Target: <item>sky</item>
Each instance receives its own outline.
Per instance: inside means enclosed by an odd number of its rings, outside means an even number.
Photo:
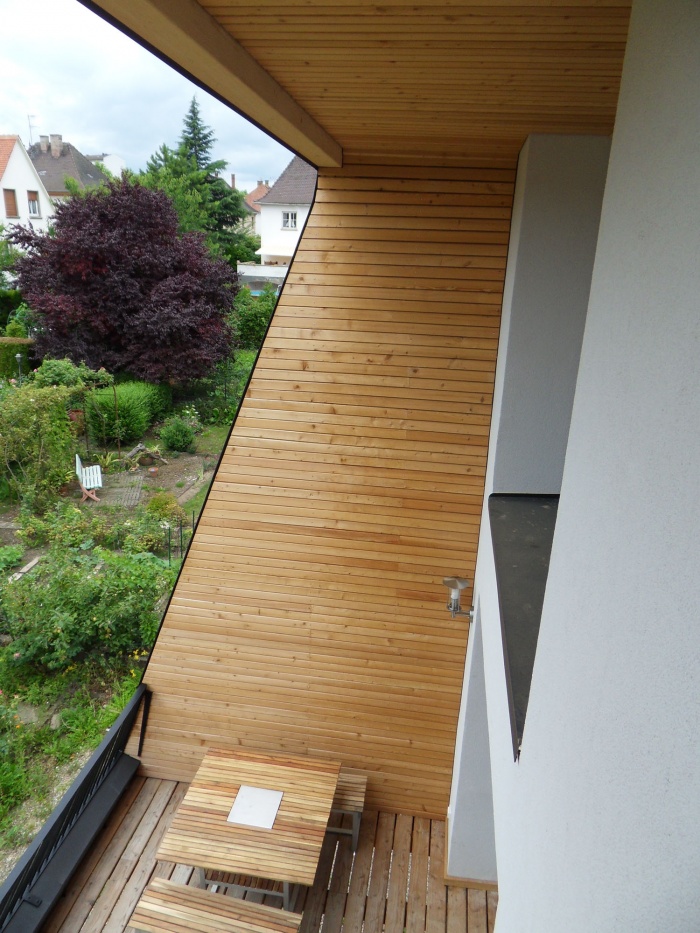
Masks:
[[[57,133],[85,154],[106,153],[122,156],[129,168],[138,171],[163,142],[174,148],[181,134],[183,118],[193,96],[197,97],[203,121],[214,130],[217,139],[211,157],[227,161],[226,177],[235,173],[237,189],[251,191],[259,179],[276,181],[293,154],[242,117],[193,84],[75,0],[0,0],[0,134],[18,134],[26,147],[41,136]]]

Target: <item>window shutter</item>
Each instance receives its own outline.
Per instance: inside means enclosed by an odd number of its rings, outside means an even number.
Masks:
[[[19,217],[17,205],[16,192],[12,189],[3,189],[5,213],[7,217]]]

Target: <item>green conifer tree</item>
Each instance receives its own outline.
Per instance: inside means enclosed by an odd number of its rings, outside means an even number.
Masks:
[[[197,168],[211,173],[212,165],[210,157],[213,146],[216,141],[213,129],[205,125],[201,118],[199,106],[196,97],[193,97],[183,122],[183,130],[179,143],[182,150],[195,161]],[[224,162],[221,168],[226,167]]]

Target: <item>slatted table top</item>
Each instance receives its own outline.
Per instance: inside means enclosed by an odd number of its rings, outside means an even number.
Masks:
[[[310,758],[236,750],[209,749],[202,762],[160,845],[157,858],[167,861],[190,864],[201,868],[253,875],[296,884],[312,885],[314,879],[338,778],[341,763]],[[238,791],[243,784],[284,792],[273,827],[269,830],[234,825],[226,821]]]

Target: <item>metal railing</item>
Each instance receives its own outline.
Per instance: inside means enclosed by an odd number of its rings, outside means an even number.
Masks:
[[[137,759],[125,754],[124,750],[143,699],[151,699],[146,684],[141,684],[103,740],[61,800],[0,889],[0,931],[11,933],[32,933],[40,928],[113,808],[135,773],[139,763]],[[141,729],[143,735],[148,706],[146,701]]]

